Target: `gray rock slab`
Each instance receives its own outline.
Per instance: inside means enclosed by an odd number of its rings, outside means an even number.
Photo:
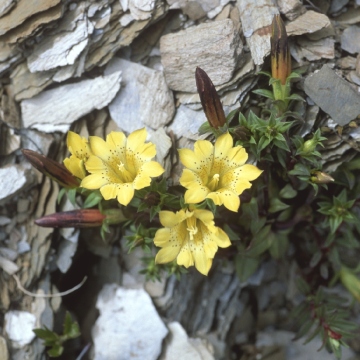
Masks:
[[[353,25],[344,30],[341,37],[341,45],[342,49],[352,54],[356,53],[360,53],[360,27],[355,25]]]
[[[96,79],[84,80],[77,83],[64,85],[50,90],[45,91],[33,98],[21,101],[21,109],[24,127],[31,127],[46,132],[51,132],[60,131],[64,132],[68,131],[72,123],[95,109],[101,109],[109,104],[113,99],[120,88],[121,72],[116,72],[110,75],[97,77]]]
[[[232,20],[226,19],[224,20],[201,24],[197,26],[190,27],[182,31],[161,36],[160,43],[161,61],[164,68],[165,77],[168,85],[172,90],[187,92],[196,92],[195,71],[197,66],[203,69],[211,79],[215,86],[222,84],[230,80],[239,63],[240,56],[243,50],[243,46],[237,29]]]
[[[160,356],[162,345],[162,341],[167,336],[168,330],[158,315],[149,295],[142,289],[126,289],[115,284],[109,284],[104,286],[98,297],[96,305],[100,312],[100,316],[97,320],[92,332],[94,343],[94,360],[120,360],[139,359],[156,360]]]
[[[4,203],[7,199],[17,194],[33,183],[35,181],[35,177],[30,169],[26,169],[19,165],[11,165],[0,168],[0,186],[1,190],[0,195],[0,204]]]
[[[173,118],[175,111],[175,106],[172,92],[168,87],[163,73],[123,59],[118,58],[114,58],[108,65],[104,74],[112,74],[116,72],[122,71],[121,90],[113,100],[109,106],[110,115],[119,127],[121,129],[129,133],[146,126],[156,130],[168,124]]]
[[[253,60],[256,65],[262,65],[265,57],[270,53],[270,45],[271,25],[274,15],[279,14],[278,8],[274,5],[274,1],[270,0],[259,0],[255,1],[251,0],[238,0],[236,4],[239,10],[243,33],[249,46]]]
[[[32,330],[37,326],[35,326],[36,320],[36,316],[28,312],[24,311],[10,311],[5,314],[5,332],[8,337],[11,341],[12,346],[15,348],[20,348],[28,344],[35,338],[35,334]]]
[[[305,79],[304,88],[307,95],[338,124],[344,126],[357,117],[360,113],[360,95],[351,87],[349,83],[340,77],[329,67],[329,66],[325,65],[319,71],[310,76]]]

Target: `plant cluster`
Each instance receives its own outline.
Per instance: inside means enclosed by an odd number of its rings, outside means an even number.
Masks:
[[[326,347],[340,358],[344,340],[356,328],[348,320],[351,310],[343,308],[344,299],[327,290],[340,282],[356,299],[360,301],[359,267],[349,260],[348,253],[359,248],[360,225],[358,221],[360,184],[355,181],[356,172],[360,169],[360,159],[356,158],[331,175],[323,171],[320,151],[326,144],[326,137],[316,128],[305,137],[299,135],[302,119],[292,110],[294,102],[304,100],[297,94],[291,94],[291,82],[301,77],[292,70],[285,28],[279,16],[275,16],[272,27],[271,75],[267,73],[272,90],[258,89],[254,93],[267,99],[259,111],[233,112],[226,117],[214,85],[202,69],[196,68],[195,78],[202,105],[208,121],[199,131],[209,133],[210,140],[197,140],[193,149],[178,149],[179,159],[184,167],[178,186],[171,186],[161,176],[164,172],[162,165],[153,160],[156,154],[155,145],[146,141],[147,129],[140,129],[127,136],[121,132],[111,132],[105,140],[95,136],[86,139],[70,131],[66,137],[70,155],[62,165],[29,150],[23,150],[24,154],[35,167],[61,184],[71,200],[80,209],[69,212],[52,214],[37,220],[37,225],[56,227],[77,227],[100,226],[104,238],[110,226],[116,225],[127,231],[127,240],[129,251],[140,245],[146,252],[144,273],[150,278],[158,278],[163,270],[180,275],[184,268],[193,266],[205,276],[209,273],[218,248],[228,248],[222,257],[234,263],[238,275],[243,282],[253,274],[264,260],[270,257],[275,259],[294,258],[299,266],[299,290],[303,295],[303,300],[293,312],[300,326],[299,337],[306,336],[307,340],[320,334]]]

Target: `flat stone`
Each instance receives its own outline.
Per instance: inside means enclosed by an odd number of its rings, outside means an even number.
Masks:
[[[286,31],[288,36],[305,34],[306,33],[313,33],[327,27],[330,27],[331,25],[330,19],[325,15],[314,11],[307,11],[291,22],[286,25]]]
[[[240,17],[244,35],[249,46],[253,60],[256,65],[262,65],[266,56],[270,54],[270,44],[271,26],[274,15],[279,14],[279,11],[272,0],[259,0],[255,1],[251,0],[237,0],[237,6],[240,13]]]
[[[341,45],[342,49],[352,54],[359,53],[360,53],[360,44],[359,40],[360,34],[360,27],[354,25],[349,27],[343,31],[341,38]]]
[[[0,35],[4,34],[8,31],[22,24],[25,20],[29,18],[35,14],[49,9],[50,8],[55,6],[61,2],[61,0],[47,0],[43,1],[33,0],[20,0],[14,8],[4,16],[0,18]]]
[[[30,343],[35,337],[35,333],[32,331],[35,327],[36,320],[36,316],[28,312],[24,311],[8,311],[5,315],[5,332],[12,343],[13,348],[20,348]]]
[[[74,63],[88,44],[90,35],[93,33],[94,27],[87,17],[85,2],[78,5],[74,10],[67,12],[66,16],[60,23],[53,33],[43,37],[42,41],[36,45],[27,60],[28,67],[31,72],[44,71],[67,65],[73,65]]]
[[[237,29],[232,20],[226,19],[224,20],[201,24],[201,25],[190,27],[182,31],[161,36],[160,43],[161,61],[164,68],[165,77],[168,85],[172,90],[187,92],[196,92],[195,71],[197,66],[203,69],[211,79],[215,86],[222,84],[230,80],[234,72],[239,65],[239,61],[242,57],[243,46]]]
[[[31,127],[46,132],[60,131],[64,132],[68,131],[71,123],[95,109],[100,109],[108,105],[113,99],[120,88],[121,72],[117,72],[107,76],[102,76],[92,79],[81,81],[77,83],[60,86],[54,89],[48,90],[43,92],[31,99],[21,101],[21,108],[24,127]]]
[[[4,203],[8,199],[26,188],[33,183],[35,178],[33,177],[32,172],[28,169],[26,169],[19,165],[11,165],[0,168],[0,186],[1,190],[0,195],[0,203]]]
[[[118,58],[114,58],[108,65],[104,74],[109,74],[122,71],[121,90],[113,100],[109,106],[109,110],[112,118],[121,129],[129,133],[146,126],[156,130],[168,124],[173,118],[175,111],[175,106],[172,92],[168,87],[163,73],[123,59]]]
[[[9,352],[8,350],[6,341],[4,337],[0,336],[0,348],[1,360],[9,360]]]
[[[168,332],[166,327],[157,313],[149,295],[142,289],[126,289],[115,284],[107,284],[103,288],[98,297],[96,306],[99,310],[100,314],[93,328],[92,333],[94,344],[94,360],[118,360],[139,359],[156,360],[159,356],[161,352],[162,342]]]
[[[340,77],[328,66],[325,65],[319,71],[306,78],[304,84],[304,89],[307,95],[324,111],[329,114],[332,119],[338,124],[342,126],[346,125],[360,114],[360,95],[351,87],[349,83]]]
[[[204,340],[199,339],[189,338],[186,332],[179,322],[173,322],[168,325],[171,335],[170,339],[166,344],[162,355],[159,360],[178,360],[181,353],[181,359],[202,360],[213,360],[215,359],[213,355],[209,350],[206,345]]]

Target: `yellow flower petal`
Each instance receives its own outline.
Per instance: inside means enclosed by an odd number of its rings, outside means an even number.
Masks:
[[[188,188],[188,187],[197,185],[202,186],[205,181],[206,181],[207,177],[206,175],[204,179],[200,176],[203,174],[196,173],[188,169],[184,169],[182,174],[179,180],[180,184],[185,187]]]
[[[186,243],[181,249],[177,258],[177,264],[180,265],[184,266],[187,268],[190,266],[194,266],[194,260],[191,252],[187,243]]]
[[[179,149],[178,151],[180,160],[183,165],[189,169],[192,170],[200,171],[202,166],[200,160],[195,154],[192,150],[188,149],[184,148],[186,149]]]
[[[183,210],[177,211],[179,212],[174,213],[171,211],[160,211],[159,216],[160,222],[163,226],[171,228],[177,225],[186,219],[185,211]]]
[[[160,228],[162,229],[158,229],[155,235],[154,240],[154,244],[159,247],[164,247],[169,240],[170,238],[170,229],[168,228]]]
[[[222,205],[222,204],[228,209],[232,211],[237,212],[240,205],[240,201],[239,196],[234,193],[234,192],[227,190],[221,189],[220,191],[214,192],[208,194],[207,197],[208,198],[212,199],[216,205]]]
[[[224,158],[228,153],[233,146],[233,140],[232,136],[228,133],[227,133],[218,137],[218,138],[215,143],[214,150],[214,157],[217,158]]]
[[[204,140],[199,140],[195,142],[194,147],[194,152],[196,156],[200,159],[205,158],[212,158],[213,156],[214,147],[210,141]]]
[[[126,184],[120,184],[119,187],[120,188],[117,194],[117,199],[119,203],[125,206],[128,205],[134,196],[134,190],[132,184],[128,183],[124,183]]]
[[[127,147],[132,150],[134,151],[144,144],[145,140],[146,140],[147,134],[146,128],[142,128],[133,132],[128,136],[127,143]]]
[[[218,228],[218,232],[216,238],[216,242],[219,247],[224,248],[231,246],[231,242],[227,234],[220,228]]]
[[[63,162],[65,166],[72,174],[80,179],[82,179],[86,176],[86,172],[84,164],[84,161],[80,159],[73,155],[71,155],[70,158],[65,158]]]
[[[180,250],[180,247],[178,246],[176,247],[169,246],[162,248],[157,254],[155,258],[155,263],[160,264],[171,262],[176,258]]]
[[[245,149],[241,146],[237,146],[229,150],[227,157],[229,159],[228,168],[232,168],[244,165],[248,158],[248,155]]]
[[[106,143],[111,150],[116,150],[118,153],[118,155],[125,151],[126,145],[126,137],[124,133],[122,132],[118,132],[112,131],[107,135],[106,139]]]
[[[103,160],[105,161],[112,156],[109,147],[105,141],[99,137],[95,136],[91,136],[89,139],[91,149],[94,155],[98,156],[99,157]]]
[[[116,198],[119,191],[119,185],[117,184],[106,184],[100,188],[100,191],[105,200],[108,200]]]
[[[204,201],[207,196],[209,192],[209,189],[204,186],[193,186],[193,187],[189,189],[185,192],[184,199],[187,204],[195,204]]]
[[[98,189],[106,184],[107,184],[107,179],[104,179],[100,177],[97,175],[89,175],[84,178],[83,178],[81,183],[80,186],[85,188],[88,189]]]

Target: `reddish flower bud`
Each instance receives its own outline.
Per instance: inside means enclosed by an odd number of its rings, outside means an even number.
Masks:
[[[43,174],[47,176],[61,185],[65,187],[72,188],[78,187],[80,183],[79,180],[70,173],[65,166],[49,158],[34,151],[26,149],[23,149],[22,152],[25,157],[31,164],[34,167]]]
[[[271,46],[271,62],[272,78],[279,79],[282,85],[285,85],[287,77],[291,74],[291,60],[288,39],[285,26],[280,16],[281,15],[275,15],[273,19],[272,25]]]
[[[39,226],[43,227],[64,228],[79,228],[94,227],[98,227],[102,225],[106,215],[102,214],[98,209],[80,209],[69,211],[56,213],[49,215],[45,216],[35,220],[35,223]]]
[[[200,98],[203,109],[209,123],[213,128],[218,129],[226,124],[226,118],[224,112],[223,107],[221,103],[220,98],[211,80],[204,70],[198,67],[196,69],[195,76],[197,88]]]

